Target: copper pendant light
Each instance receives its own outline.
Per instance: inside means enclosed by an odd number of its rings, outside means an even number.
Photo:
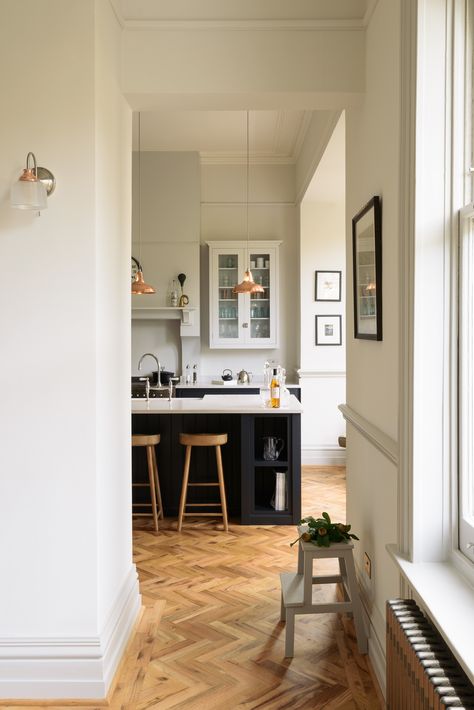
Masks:
[[[143,276],[143,272],[140,260],[135,259],[132,255],[132,259],[138,268],[131,286],[131,291],[132,295],[137,295],[152,294],[156,293],[156,289],[152,286],[146,283]],[[139,257],[141,260],[141,114],[139,111],[138,116],[138,197],[138,227],[139,249]]]
[[[264,293],[264,287],[254,282],[250,268],[249,239],[249,112],[247,109],[246,116],[246,152],[247,156],[246,171],[246,218],[247,240],[247,253],[248,269],[245,271],[243,281],[235,286],[234,285],[233,292],[234,294],[245,293]]]
[[[137,269],[131,288],[131,292],[133,295],[152,294],[157,292],[151,285],[147,284],[144,280],[142,268],[140,262],[132,256],[132,260],[136,263]]]

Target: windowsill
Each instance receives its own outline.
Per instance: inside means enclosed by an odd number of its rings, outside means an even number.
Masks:
[[[474,618],[474,589],[450,562],[415,563],[409,562],[398,550],[396,545],[386,545],[387,550],[411,587],[422,600],[428,614],[444,638],[469,678],[474,684],[474,645],[473,640]]]

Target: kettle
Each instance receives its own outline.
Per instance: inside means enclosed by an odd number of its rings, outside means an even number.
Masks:
[[[233,377],[233,375],[232,370],[228,369],[224,369],[222,373],[221,377],[223,381],[231,381]]]
[[[244,370],[241,370],[237,375],[237,380],[238,384],[243,384],[250,383],[252,378],[252,373]]]

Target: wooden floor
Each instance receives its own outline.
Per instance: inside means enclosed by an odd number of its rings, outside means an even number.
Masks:
[[[232,525],[228,534],[221,532],[214,523],[200,519],[197,523],[186,523],[181,534],[176,533],[176,520],[162,521],[159,537],[143,529],[134,532],[135,560],[138,568],[145,610],[121,671],[109,706],[115,710],[175,709],[198,710],[277,710],[303,708],[334,710],[377,710],[381,708],[368,666],[367,658],[358,654],[350,621],[338,615],[325,614],[296,617],[295,658],[284,659],[284,625],[279,622],[279,572],[295,570],[297,549],[288,545],[296,536],[294,527],[253,527]],[[305,467],[303,479],[303,514],[319,514],[325,509],[337,520],[345,521],[345,477],[343,468]],[[334,587],[326,585],[323,591],[316,589],[317,598],[335,594]],[[332,568],[333,561],[326,561],[327,569]]]

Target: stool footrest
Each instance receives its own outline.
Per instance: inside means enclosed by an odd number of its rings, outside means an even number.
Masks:
[[[203,516],[210,517],[223,517],[223,513],[212,513],[214,512],[206,513],[200,513],[196,512],[188,513],[184,512],[186,513],[183,513],[183,516],[197,517],[205,517]]]
[[[186,503],[186,507],[201,507],[212,506],[216,506],[220,507],[222,503],[208,502],[210,503],[204,502],[206,503]]]
[[[210,487],[219,486],[219,483],[216,482],[216,483],[211,482],[207,483],[208,482],[204,482],[202,483],[187,483],[188,487]]]
[[[308,605],[304,605],[304,575],[295,573],[282,573],[280,574],[283,603],[286,608],[294,608],[296,613],[315,613],[352,612],[352,601],[338,602],[311,603]]]

